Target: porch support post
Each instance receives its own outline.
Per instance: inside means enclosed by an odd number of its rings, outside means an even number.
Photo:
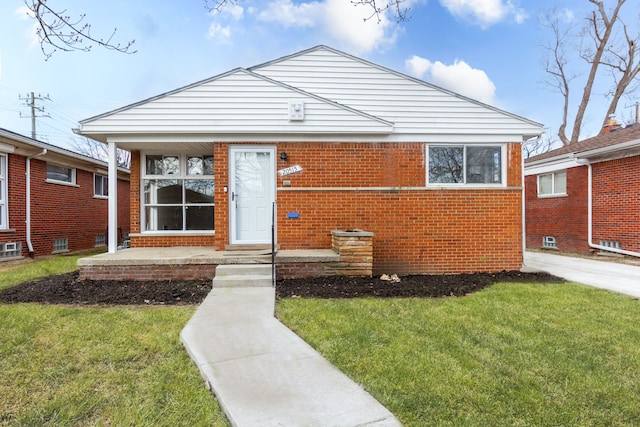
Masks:
[[[118,169],[117,156],[117,145],[113,142],[109,142],[108,145],[108,253],[115,253],[117,250],[117,229],[118,225],[117,220],[118,215],[117,198],[117,173]]]

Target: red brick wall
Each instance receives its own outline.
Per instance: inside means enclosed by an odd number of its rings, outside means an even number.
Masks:
[[[597,244],[602,240],[620,241],[623,249],[631,251],[640,252],[640,156],[626,158],[597,163],[592,165],[593,182],[593,242]]]
[[[556,236],[558,250],[568,252],[589,254],[590,250],[588,243],[588,170],[586,165],[567,169],[567,196],[539,198],[537,194],[537,175],[531,175],[525,178],[526,215],[526,244],[528,248],[541,248],[543,236]]]
[[[521,153],[519,143],[509,144],[507,153],[508,189],[469,189],[451,190],[425,189],[426,177],[425,143],[380,144],[372,143],[298,143],[269,144],[277,146],[277,170],[299,164],[304,171],[277,179],[277,220],[278,242],[282,249],[331,248],[331,230],[358,228],[374,233],[374,273],[447,273],[519,269],[522,264],[522,238]],[[214,148],[215,170],[215,250],[222,250],[229,241],[228,195],[222,190],[229,184],[228,169],[228,143],[215,143]],[[205,236],[142,236],[132,236],[132,246],[210,245]],[[139,233],[140,153],[133,153],[131,182],[132,232]],[[299,212],[299,219],[288,219],[287,212]],[[279,154],[287,152],[288,161],[280,160]],[[284,180],[290,181],[291,187],[284,187]]]
[[[94,197],[94,176],[93,172],[76,169],[76,186],[61,185],[46,182],[46,161],[35,157],[31,162],[31,238],[35,255],[47,255],[53,253],[53,241],[57,238],[67,238],[69,251],[87,249],[95,247],[95,236],[105,234],[108,220],[108,200]],[[29,255],[26,240],[26,176],[26,157],[9,153],[9,226],[16,229],[15,233],[0,232],[0,242],[18,241],[22,242],[23,256]],[[129,201],[129,183],[125,181],[118,181],[119,199],[119,221],[123,234],[128,231]]]

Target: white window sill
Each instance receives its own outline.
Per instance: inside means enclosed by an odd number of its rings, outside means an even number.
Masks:
[[[94,195],[93,198],[95,199],[99,199],[108,200],[108,196]]]
[[[566,193],[559,193],[555,194],[538,194],[537,197],[540,198],[553,198],[568,197],[568,194]]]
[[[74,183],[67,182],[65,181],[60,181],[48,179],[46,179],[45,182],[47,183],[61,185],[79,188],[80,186]]]
[[[166,231],[146,231],[139,233],[131,233],[130,236],[137,236],[135,237],[144,236],[208,236],[215,235],[215,230],[189,230],[185,231],[173,230],[168,230]]]

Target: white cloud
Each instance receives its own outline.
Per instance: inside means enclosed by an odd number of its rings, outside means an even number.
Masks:
[[[411,75],[425,80],[437,85],[473,99],[489,104],[495,102],[495,94],[496,88],[494,84],[483,70],[475,69],[470,66],[464,61],[457,60],[451,65],[447,65],[439,61],[433,62],[427,59],[414,55],[410,59],[406,60],[405,64]]]
[[[307,3],[294,4],[291,0],[277,0],[268,4],[266,8],[258,14],[258,19],[267,22],[276,22],[286,27],[310,27],[315,26],[315,21],[317,20],[318,14],[322,12],[323,4],[314,1]]]
[[[238,21],[242,19],[244,15],[244,9],[240,6],[237,4],[229,4],[225,6],[223,14],[225,12],[232,16],[234,20]]]
[[[224,26],[215,22],[210,25],[206,35],[208,39],[212,40],[218,44],[231,44],[231,30],[230,26]]]
[[[258,19],[264,22],[272,22],[280,24],[286,28],[295,27],[314,28],[332,38],[338,44],[357,54],[370,51],[378,47],[385,47],[395,42],[397,29],[387,18],[385,14],[381,14],[381,20],[378,24],[374,20],[364,21],[368,16],[368,10],[363,7],[355,7],[349,0],[335,0],[313,1],[305,3],[294,3],[290,0],[274,0],[263,11],[258,14]]]
[[[441,5],[450,11],[450,13],[457,17],[471,22],[483,28],[486,28],[511,17],[518,24],[522,24],[527,17],[526,12],[522,9],[515,6],[511,0],[439,0]]]
[[[27,31],[25,33],[26,38],[31,46],[32,48],[40,43],[37,33],[39,27],[35,21],[33,24],[29,26]],[[20,6],[14,11],[14,15],[18,16],[22,20],[32,20],[34,15],[32,11],[28,7],[24,6]]]

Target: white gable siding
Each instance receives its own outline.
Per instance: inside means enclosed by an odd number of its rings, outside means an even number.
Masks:
[[[243,133],[247,134],[282,133],[389,134],[393,129],[393,124],[294,90],[239,69],[222,77],[188,87],[128,108],[82,122],[83,134],[141,134],[146,133],[195,134],[210,134]],[[304,101],[305,121],[289,121],[287,103],[291,100]]]
[[[431,86],[407,77],[339,53],[321,47],[288,58],[252,68],[251,71],[279,81],[395,123],[395,133],[428,134],[504,134],[537,135],[542,131],[540,126],[532,122]]]

